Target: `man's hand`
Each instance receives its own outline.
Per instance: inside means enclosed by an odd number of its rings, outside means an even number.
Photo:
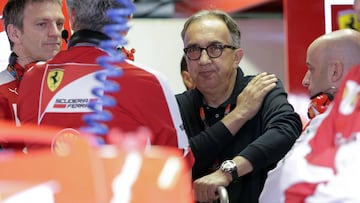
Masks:
[[[210,174],[195,180],[193,184],[195,199],[200,202],[210,202],[215,200],[219,198],[219,196],[217,192],[218,187],[223,186],[225,187],[230,184],[231,180],[231,176],[228,174],[223,173],[220,169],[219,169],[214,172]]]
[[[228,116],[226,116],[221,120],[224,124],[230,131],[234,136],[238,130],[242,127],[244,123],[252,118],[259,110],[265,97],[270,91],[276,87],[277,77],[273,74],[268,74],[265,72],[263,72],[254,77],[237,97],[237,104],[235,108],[230,112]]]
[[[242,92],[238,95],[236,108],[233,110],[243,113],[243,115],[247,115],[245,117],[249,120],[257,113],[266,95],[274,88],[275,88],[277,80],[276,76],[273,74],[268,74],[265,72],[259,74],[251,80]]]

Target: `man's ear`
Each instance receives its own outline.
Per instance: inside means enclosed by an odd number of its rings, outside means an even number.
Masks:
[[[21,30],[17,28],[17,27],[12,24],[8,24],[6,29],[8,37],[9,38],[11,42],[15,43],[15,44],[20,42]]]
[[[190,72],[184,71],[182,71],[181,74],[184,84],[185,85],[187,89],[191,89],[195,87],[195,85],[189,73]]]
[[[344,73],[344,64],[340,61],[338,60],[334,62],[331,65],[331,70],[330,75],[331,73],[330,77],[332,83],[333,81],[333,83],[341,81],[343,77]]]
[[[240,62],[243,57],[244,53],[242,49],[240,48],[236,49],[234,51],[235,56],[234,65],[234,67],[235,67],[237,68]]]

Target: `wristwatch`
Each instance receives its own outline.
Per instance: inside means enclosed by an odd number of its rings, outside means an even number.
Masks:
[[[232,160],[225,160],[221,165],[220,169],[225,173],[227,173],[231,175],[232,177],[232,181],[235,181],[239,177],[238,175],[236,163]]]

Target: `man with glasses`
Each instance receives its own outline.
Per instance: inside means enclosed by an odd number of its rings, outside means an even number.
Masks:
[[[238,66],[243,56],[243,51],[240,47],[240,31],[238,25],[230,16],[223,12],[214,10],[215,11],[201,11],[187,20],[181,33],[189,72],[196,84],[196,88],[176,95],[186,130],[195,159],[195,163],[192,169],[192,174],[194,182],[194,191],[196,200],[200,202],[209,202],[218,198],[216,191],[219,186],[227,186],[230,202],[257,202],[268,172],[289,150],[301,132],[302,127],[301,120],[287,100],[287,95],[280,81],[272,74],[262,73],[256,76],[246,76]]]

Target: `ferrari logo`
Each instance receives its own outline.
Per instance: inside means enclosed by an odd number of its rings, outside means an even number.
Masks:
[[[53,69],[48,72],[47,81],[48,88],[53,92],[54,91],[58,88],[63,78],[64,73],[64,69],[62,69],[56,68],[58,69]]]

